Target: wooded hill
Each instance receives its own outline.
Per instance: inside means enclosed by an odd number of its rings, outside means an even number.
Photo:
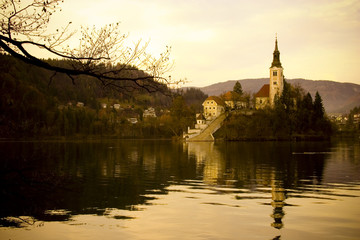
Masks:
[[[178,104],[188,104],[182,107],[187,113],[182,113],[174,119],[169,115],[168,110],[173,108],[173,97],[164,85],[164,92],[149,93],[144,89],[137,87],[131,82],[122,82],[127,86],[131,87],[123,90],[105,87],[97,79],[81,76],[73,80],[64,74],[59,74],[27,64],[7,55],[0,55],[0,137],[11,137],[62,136],[66,137],[77,136],[100,135],[133,138],[171,137],[175,134],[180,134],[190,123],[190,119],[182,121],[182,117],[195,115],[195,111],[206,97],[201,91],[195,89],[178,93],[184,96]],[[158,118],[142,121],[144,111],[150,107],[154,108]],[[61,60],[47,60],[59,65],[72,64],[67,61]],[[136,118],[139,124],[130,123],[128,118]],[[139,70],[130,74],[146,75]],[[115,109],[113,104],[120,104],[120,109]],[[108,105],[105,109],[104,104]]]

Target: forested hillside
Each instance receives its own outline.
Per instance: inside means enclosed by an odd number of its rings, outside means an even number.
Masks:
[[[144,89],[130,85],[133,83],[126,83],[127,88],[122,89],[105,87],[98,80],[87,77],[79,77],[73,80],[64,74],[58,74],[26,64],[6,55],[0,55],[0,137],[32,137],[55,136],[69,137],[74,136],[104,135],[109,136],[138,138],[161,137],[170,137],[175,134],[180,134],[192,122],[183,120],[181,115],[176,121],[170,121],[169,111],[173,106],[173,98],[164,85],[164,92],[149,93]],[[205,95],[197,89],[177,93],[182,94],[187,98],[181,98],[181,102],[189,101],[185,108],[189,113],[182,116],[190,116],[200,107]],[[143,113],[149,107],[154,108],[157,118],[143,119]],[[65,61],[49,60],[59,65],[72,63]],[[137,124],[131,123],[128,119],[136,119]],[[144,75],[143,71],[137,71],[138,76]]]

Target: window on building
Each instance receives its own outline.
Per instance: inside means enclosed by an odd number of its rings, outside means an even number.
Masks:
[[[213,101],[210,103],[213,104]]]
[[[277,82],[275,81],[272,83],[275,85],[277,85]]]
[[[261,105],[262,101],[261,98],[259,102],[260,102]]]
[[[273,76],[277,76],[277,71],[273,71]]]
[[[212,108],[215,109],[215,107]]]

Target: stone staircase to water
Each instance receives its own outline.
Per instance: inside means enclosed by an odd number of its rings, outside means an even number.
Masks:
[[[187,142],[198,142],[209,141],[213,141],[215,140],[212,134],[218,130],[221,126],[223,122],[226,118],[226,113],[222,114],[210,123],[208,127],[204,129],[201,133],[193,137],[187,138],[186,139]]]

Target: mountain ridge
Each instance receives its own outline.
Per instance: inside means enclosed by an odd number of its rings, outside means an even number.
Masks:
[[[322,98],[325,109],[327,113],[348,113],[353,108],[360,105],[360,85],[353,83],[344,83],[327,80],[312,80],[300,78],[296,78],[292,79],[286,79],[287,82],[293,85],[299,85],[314,98],[317,90]],[[213,95],[219,95],[233,89],[234,84],[239,81],[242,86],[244,92],[252,94],[256,93],[264,84],[269,83],[269,78],[254,78],[250,79],[230,80],[213,84],[203,87],[196,87],[210,96]]]

